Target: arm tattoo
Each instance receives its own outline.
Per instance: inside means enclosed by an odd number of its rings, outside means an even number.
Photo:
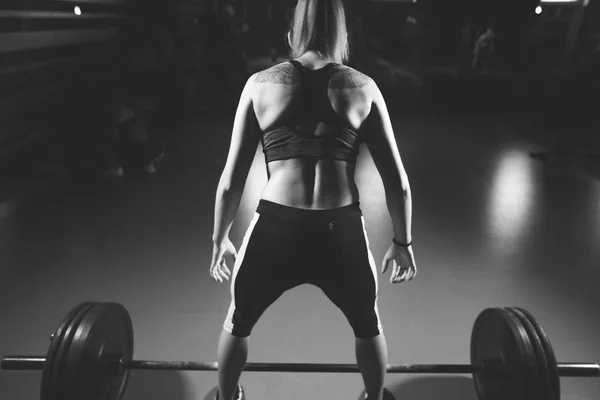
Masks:
[[[329,85],[329,89],[346,89],[361,88],[369,84],[373,81],[370,77],[355,70],[347,68],[340,69],[330,80]]]
[[[258,73],[254,76],[253,81],[255,83],[265,83],[285,85],[294,85],[300,83],[301,79],[299,75],[293,66],[284,64],[280,64]]]

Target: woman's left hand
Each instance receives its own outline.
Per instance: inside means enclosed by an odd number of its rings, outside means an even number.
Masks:
[[[225,239],[222,243],[214,245],[213,250],[212,263],[211,261],[210,274],[215,281],[222,283],[224,279],[229,280],[231,273],[226,264],[225,257],[229,255],[233,258],[234,265],[237,258],[237,252],[235,247],[229,239]]]

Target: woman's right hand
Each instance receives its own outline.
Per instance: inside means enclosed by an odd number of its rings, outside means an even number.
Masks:
[[[415,278],[417,273],[417,269],[413,251],[411,246],[405,247],[394,244],[393,243],[386,253],[383,260],[382,267],[382,274],[385,274],[391,263],[393,265],[390,283],[396,284],[398,283],[407,282]]]

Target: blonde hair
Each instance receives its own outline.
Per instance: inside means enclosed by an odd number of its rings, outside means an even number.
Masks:
[[[317,52],[322,56],[335,62],[343,64],[349,60],[349,46],[345,12],[342,0],[298,0],[290,26],[290,35],[291,57],[296,58],[311,50]]]

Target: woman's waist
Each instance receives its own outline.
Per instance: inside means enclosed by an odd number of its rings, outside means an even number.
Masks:
[[[304,183],[296,182],[287,182],[283,180],[275,180],[271,179],[265,186],[262,192],[261,199],[290,207],[312,210],[320,210],[337,208],[342,207],[359,202],[359,193],[353,181],[351,184],[343,184],[337,183],[333,185],[308,185]]]
[[[261,232],[268,231],[275,234],[280,239],[291,236],[297,239],[306,233],[310,238],[321,233],[329,233],[341,229],[354,231],[358,231],[362,230],[362,213],[359,202],[355,202],[344,206],[327,208],[322,209],[318,208],[312,209],[297,207],[270,201],[271,200],[261,199],[258,205],[256,212],[260,215],[260,219],[256,229]]]

